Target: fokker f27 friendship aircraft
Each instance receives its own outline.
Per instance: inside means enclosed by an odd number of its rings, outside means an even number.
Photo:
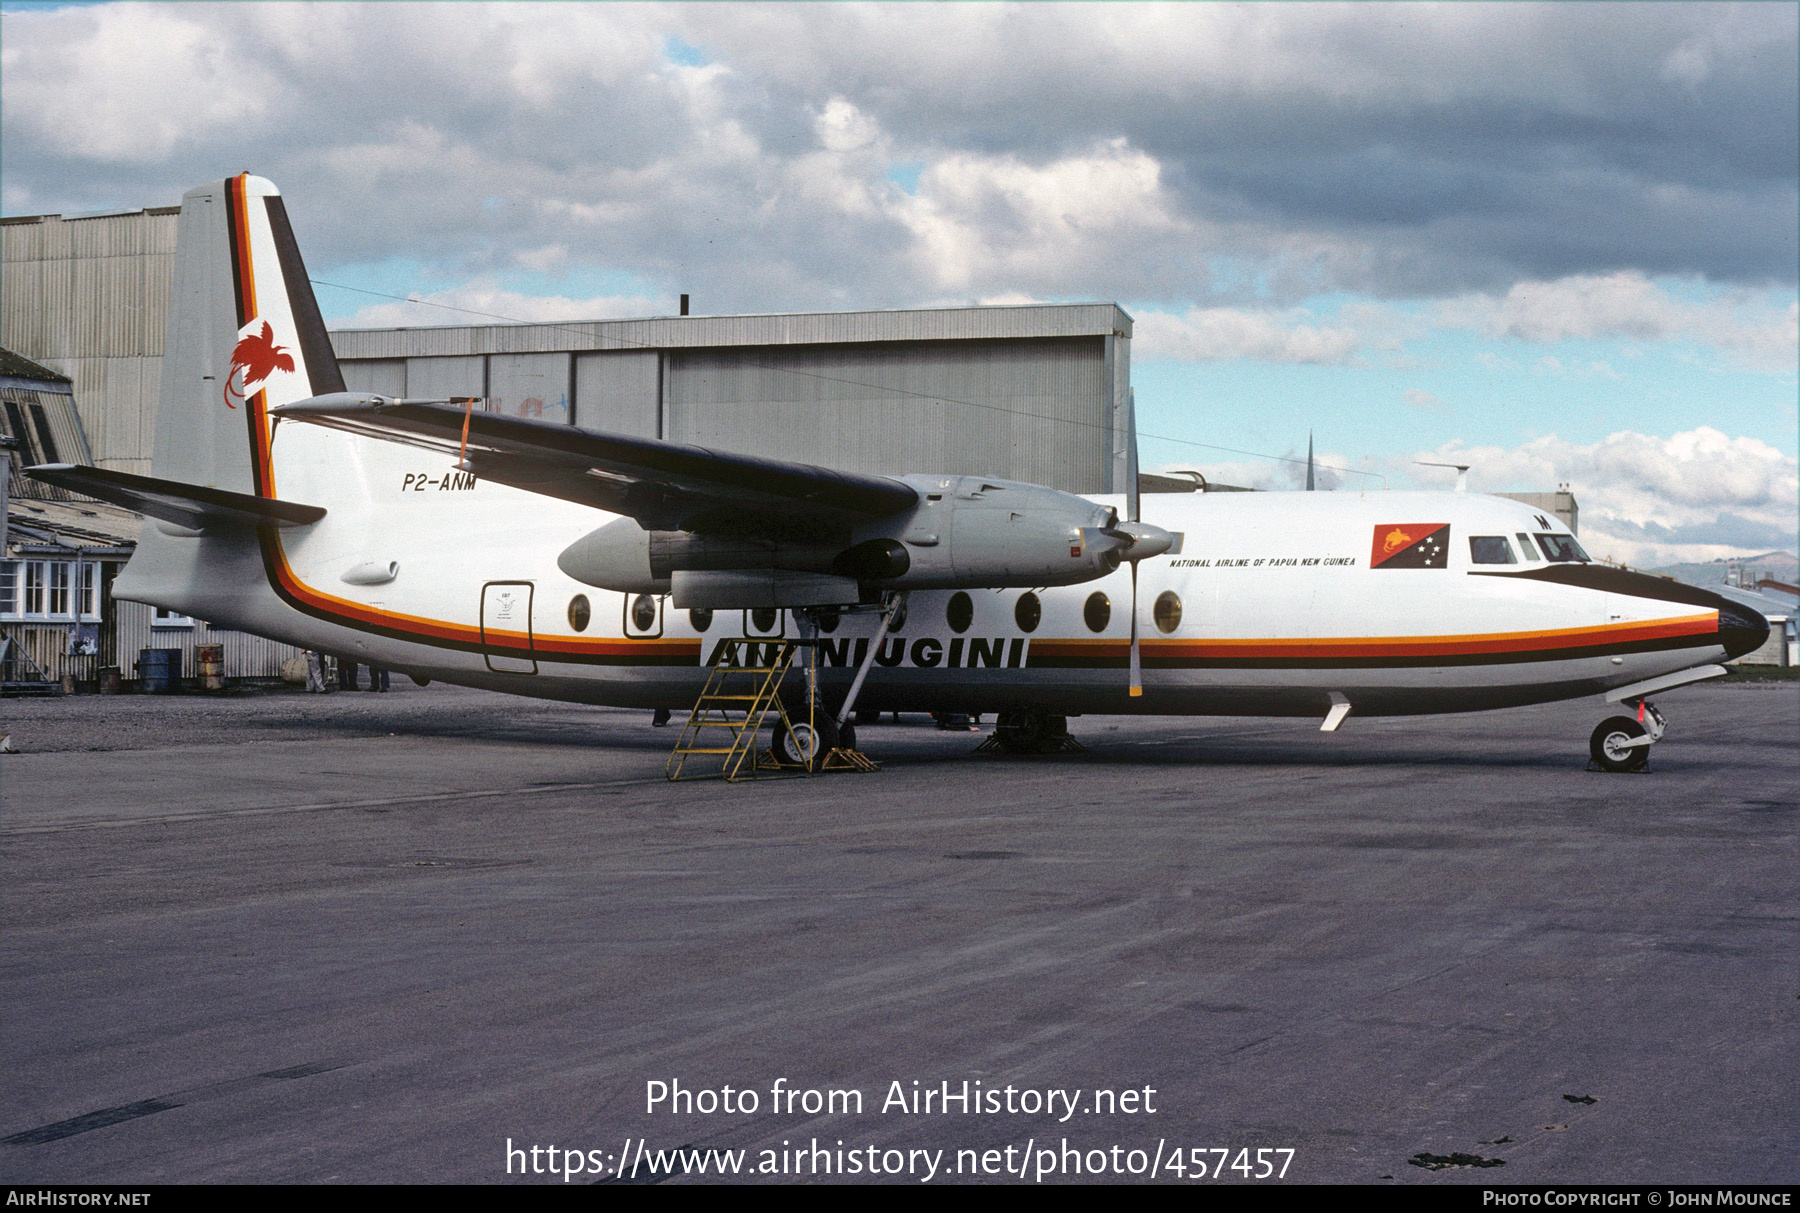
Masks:
[[[855,674],[874,668],[860,703],[875,709],[1000,712],[1001,740],[1024,747],[1059,714],[1118,713],[1317,716],[1332,730],[1348,716],[1471,711],[1600,694],[1636,709],[1596,729],[1590,751],[1608,769],[1639,767],[1664,724],[1646,696],[1725,672],[1717,663],[1759,647],[1769,631],[1761,616],[1708,591],[1592,563],[1565,526],[1515,501],[1464,493],[1157,495],[1141,518],[1132,467],[1123,501],[978,476],[856,474],[346,390],[277,189],[248,174],[191,189],[183,198],[152,478],[63,464],[31,470],[37,478],[138,510],[152,519],[114,594],[427,679],[593,704],[676,709],[694,703],[723,637],[816,635],[823,698],[841,705]],[[839,739],[824,734],[783,744],[823,749]]]

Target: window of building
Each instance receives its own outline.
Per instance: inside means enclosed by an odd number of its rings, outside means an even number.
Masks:
[[[44,617],[46,613],[46,580],[45,562],[39,561],[24,562],[24,614],[28,617]]]
[[[152,623],[152,628],[193,628],[195,623],[193,618],[162,608],[155,608]]]
[[[43,560],[0,560],[0,619],[10,621],[91,622],[99,620],[99,565],[90,562]]]

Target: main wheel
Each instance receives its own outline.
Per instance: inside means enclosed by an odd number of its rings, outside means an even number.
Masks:
[[[783,764],[817,770],[828,752],[840,744],[838,732],[832,717],[821,714],[813,717],[810,723],[803,715],[796,719],[791,718],[788,727],[777,726],[773,746],[776,757]]]
[[[1007,752],[1017,754],[1035,753],[1046,732],[1046,719],[1042,713],[1025,710],[1002,713],[997,717],[994,735],[1001,748]]]
[[[1603,721],[1594,731],[1590,739],[1590,753],[1594,762],[1606,771],[1620,773],[1641,769],[1647,763],[1649,746],[1627,745],[1631,741],[1646,736],[1647,731],[1644,726],[1631,717],[1617,716]]]

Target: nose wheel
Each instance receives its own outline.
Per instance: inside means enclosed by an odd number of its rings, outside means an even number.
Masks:
[[[1616,773],[1636,772],[1646,768],[1651,745],[1660,740],[1666,729],[1666,719],[1647,701],[1639,701],[1637,717],[1616,716],[1603,721],[1592,733],[1590,739],[1591,768]]]

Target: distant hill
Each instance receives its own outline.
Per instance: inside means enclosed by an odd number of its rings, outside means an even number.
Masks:
[[[1743,568],[1759,577],[1768,577],[1791,584],[1800,584],[1800,561],[1794,554],[1783,551],[1775,551],[1755,556],[1742,558],[1740,562]],[[1724,559],[1710,562],[1679,564],[1648,570],[1697,586],[1721,585],[1726,582],[1728,564]]]

